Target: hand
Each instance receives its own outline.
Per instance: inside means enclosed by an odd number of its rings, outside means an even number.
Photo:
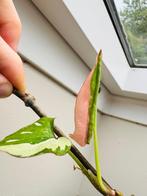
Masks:
[[[22,62],[16,51],[21,31],[21,24],[20,20],[18,16],[12,0],[0,0],[0,97],[5,97],[9,96],[12,92],[14,87],[23,92],[25,91],[24,75]]]

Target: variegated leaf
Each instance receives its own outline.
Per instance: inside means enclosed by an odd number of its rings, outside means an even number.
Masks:
[[[73,134],[70,134],[71,139],[72,138],[78,143],[82,146],[84,146],[89,143],[92,136],[92,133],[95,127],[96,121],[95,123],[97,109],[96,104],[97,104],[97,100],[98,92],[100,87],[101,71],[101,65],[102,59],[101,50],[100,53],[98,55],[96,64],[88,76],[81,88],[79,92],[76,100],[75,111],[75,130]]]
[[[57,155],[63,155],[67,153],[70,149],[71,148],[71,144],[70,140],[65,137],[61,137],[57,139],[55,137],[53,132],[54,124],[54,120],[53,118],[43,117],[34,123],[25,127],[10,135],[6,137],[2,140],[0,142],[0,151],[3,151],[8,153],[14,156],[21,157],[27,157],[34,156],[39,154],[48,153],[53,153]]]

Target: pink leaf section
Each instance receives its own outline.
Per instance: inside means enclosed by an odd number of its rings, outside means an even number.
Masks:
[[[95,65],[94,67],[88,76],[81,88],[79,92],[76,100],[75,109],[75,130],[73,134],[70,134],[70,137],[76,141],[80,146],[85,146],[87,143],[88,132],[89,114],[89,110],[90,92],[90,84],[93,72],[95,68]]]

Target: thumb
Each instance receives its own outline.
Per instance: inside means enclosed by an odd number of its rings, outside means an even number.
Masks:
[[[3,98],[8,96],[12,93],[13,89],[12,85],[1,73],[0,75],[0,98]]]
[[[10,81],[13,86],[22,92],[26,91],[25,90],[25,84],[24,77],[23,64],[20,58],[14,50],[0,37],[0,73],[8,79],[7,81]],[[2,81],[3,83],[3,78]]]

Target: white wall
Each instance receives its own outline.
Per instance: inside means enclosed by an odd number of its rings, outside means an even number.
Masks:
[[[19,46],[19,52],[26,58],[33,63],[38,67],[53,77],[61,83],[72,90],[73,92],[77,93],[79,89],[85,78],[89,72],[89,70],[84,63],[65,41],[53,27],[37,9],[30,0],[14,0],[15,5],[21,20],[22,24],[22,34]]]
[[[99,135],[100,143],[100,150],[102,173],[105,178],[113,187],[122,191],[125,196],[129,196],[133,195],[137,196],[141,195],[142,196],[147,196],[147,160],[146,156],[147,142],[147,127],[139,125],[129,122],[108,116],[102,114],[100,121]],[[80,192],[80,196],[96,196],[100,195],[96,191],[89,183],[86,178],[82,183],[82,187]],[[94,163],[94,156],[93,161]]]

